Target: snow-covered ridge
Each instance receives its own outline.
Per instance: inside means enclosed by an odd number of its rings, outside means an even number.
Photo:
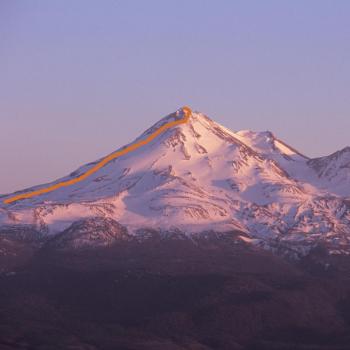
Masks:
[[[10,205],[0,205],[0,225],[32,225],[42,233],[53,234],[67,230],[72,223],[88,218],[97,217],[115,220],[127,228],[130,235],[143,228],[150,228],[163,231],[176,229],[189,234],[213,230],[217,232],[235,230],[265,242],[281,238],[309,242],[324,241],[337,247],[344,252],[350,231],[350,154],[348,148],[327,157],[310,160],[275,136],[270,132],[232,131],[215,122],[203,114],[194,112],[188,123],[171,128],[143,147],[112,161],[82,182],[37,197],[16,202]],[[181,110],[164,118],[150,128],[136,140],[143,138],[164,123],[177,118]],[[64,179],[68,179],[85,172],[94,162],[81,167]]]

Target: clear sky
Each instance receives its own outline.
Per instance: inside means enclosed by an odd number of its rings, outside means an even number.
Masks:
[[[350,144],[350,1],[346,0],[241,0],[49,0],[0,0],[0,194],[49,181],[65,175],[84,163],[92,161],[111,152],[133,139],[163,116],[186,104],[232,129],[271,130],[282,139],[309,156],[327,155]]]

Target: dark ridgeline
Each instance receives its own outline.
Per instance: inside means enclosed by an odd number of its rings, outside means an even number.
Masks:
[[[155,231],[143,232],[141,242],[127,235],[123,228],[109,222],[94,226],[94,234],[103,234],[99,229],[114,233],[119,239],[107,247],[74,248],[73,241],[81,238],[78,230],[86,229],[87,222],[77,226],[70,241],[69,232],[60,239],[55,237],[44,242],[33,239],[27,231],[26,241],[18,234],[1,233],[1,247],[9,253],[0,257],[2,269],[0,280],[0,349],[150,349],[184,349],[348,349],[350,342],[350,260],[345,256],[331,256],[321,247],[316,248],[307,257],[294,262],[235,239],[240,232],[230,232],[219,237],[212,233],[203,238],[191,239],[170,232],[166,238]],[[108,224],[114,225],[114,231],[107,228]]]

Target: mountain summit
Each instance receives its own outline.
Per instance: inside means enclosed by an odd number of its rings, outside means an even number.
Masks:
[[[161,232],[177,231],[188,235],[206,232],[240,232],[245,240],[271,246],[276,243],[301,246],[302,251],[320,241],[330,246],[333,252],[348,252],[347,236],[350,231],[350,169],[348,165],[348,148],[327,157],[311,160],[269,132],[231,131],[199,112],[192,112],[186,123],[178,124],[161,132],[148,143],[128,153],[110,161],[90,176],[75,184],[44,194],[5,205],[0,204],[0,224],[4,226],[29,225],[42,233],[57,234],[66,230],[76,222],[94,217],[112,219],[127,228],[129,235],[137,235],[140,230],[157,230]],[[186,111],[182,108],[157,122],[126,148],[143,140],[167,123],[181,119]],[[64,178],[56,181],[50,185],[76,178],[89,171],[98,161],[83,166]],[[36,191],[49,185],[42,185],[24,191]]]

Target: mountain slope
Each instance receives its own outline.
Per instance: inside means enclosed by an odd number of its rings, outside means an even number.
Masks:
[[[8,225],[27,224],[42,232],[54,234],[67,230],[75,221],[96,217],[115,220],[127,228],[129,234],[134,235],[142,229],[153,229],[163,232],[178,230],[187,234],[213,231],[217,232],[240,231],[245,235],[258,240],[263,246],[274,247],[275,243],[296,247],[304,252],[320,241],[330,246],[330,251],[347,253],[350,216],[350,202],[346,198],[350,193],[345,191],[344,196],[340,196],[339,183],[349,182],[350,173],[346,150],[341,154],[314,160],[310,160],[268,132],[256,133],[249,131],[233,132],[213,121],[201,113],[192,113],[188,123],[176,126],[165,131],[148,144],[110,162],[94,174],[79,183],[39,196],[0,206],[0,223]],[[184,111],[180,109],[157,123],[138,138],[136,142],[144,139],[161,125],[182,116]],[[95,162],[83,166],[65,178],[57,182],[77,177],[94,166]],[[335,161],[339,170],[334,170]],[[39,186],[28,191],[45,187]]]
[[[324,187],[342,196],[350,196],[350,146],[343,149],[332,154],[328,156],[309,160],[308,164],[317,174],[319,181],[322,185]]]

